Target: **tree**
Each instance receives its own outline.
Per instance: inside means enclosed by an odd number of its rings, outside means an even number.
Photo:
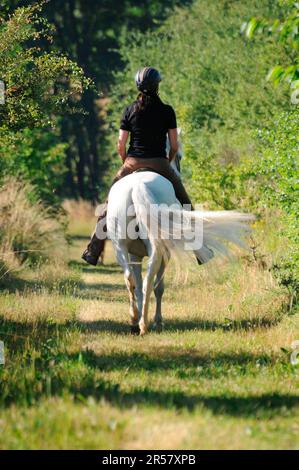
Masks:
[[[204,0],[195,0],[191,7],[178,9],[154,32],[145,33],[134,32],[122,43],[121,52],[126,68],[117,74],[108,115],[110,126],[117,132],[118,118],[124,105],[136,96],[136,90],[132,79],[138,64],[153,64],[161,70],[163,77],[160,89],[162,99],[173,106],[176,111],[179,125],[182,129],[182,139],[184,151],[183,171],[186,183],[194,201],[207,203],[210,207],[230,209],[241,206],[245,192],[251,194],[247,187],[243,188],[240,179],[242,175],[241,164],[253,160],[256,156],[256,142],[251,133],[258,127],[272,127],[274,114],[284,109],[288,104],[287,94],[282,86],[279,90],[274,90],[271,84],[265,83],[264,76],[267,70],[277,57],[285,59],[283,48],[269,42],[265,45],[257,41],[247,41],[239,31],[244,17],[250,18],[253,13],[262,14],[269,18],[273,11],[273,2],[269,0],[253,0],[246,2],[221,0],[208,3]],[[115,155],[115,167],[111,166],[111,173],[115,171],[118,160],[114,147],[115,143],[111,140],[109,149],[111,155]]]
[[[62,168],[62,161],[64,157],[65,147],[57,139],[57,133],[52,128],[58,124],[60,116],[67,112],[79,111],[78,107],[83,91],[91,86],[91,81],[85,78],[83,70],[79,66],[64,55],[56,52],[49,52],[41,47],[40,43],[45,40],[51,41],[51,28],[41,15],[41,10],[44,2],[31,6],[17,8],[10,16],[6,11],[0,18],[0,77],[5,86],[4,91],[4,103],[0,105],[0,151],[1,155],[0,170],[0,177],[9,174],[19,174],[37,185],[42,196],[50,195],[57,185],[61,184],[59,172],[56,177],[54,169]]]
[[[5,85],[5,102],[0,108],[1,127],[7,130],[17,131],[26,127],[32,128],[36,127],[51,126],[57,123],[57,116],[67,111],[73,111],[76,103],[80,98],[84,89],[88,88],[91,82],[85,78],[83,70],[79,66],[64,55],[43,50],[37,43],[43,39],[51,42],[51,26],[40,15],[43,2],[33,6],[17,8],[10,17],[0,17],[0,76]]]
[[[59,135],[60,141],[67,143],[65,164],[67,169],[63,189],[66,196],[96,199],[99,193],[105,194],[106,188],[103,179],[111,158],[110,149],[107,145],[110,129],[106,126],[107,111],[106,106],[109,100],[109,96],[114,86],[114,72],[123,69],[124,63],[119,52],[119,47],[127,31],[138,30],[143,32],[156,26],[167,16],[174,5],[187,3],[191,0],[128,0],[124,1],[114,0],[51,0],[44,5],[44,15],[54,28],[53,34],[54,40],[53,45],[46,42],[42,45],[52,51],[62,51],[73,61],[79,64],[87,75],[94,81],[96,88],[88,88],[84,93],[80,102],[86,113],[68,115],[63,117],[59,124]],[[12,6],[28,4],[28,0],[12,0],[8,3]]]
[[[267,78],[276,85],[284,81],[290,84],[292,91],[292,102],[299,105],[299,16],[299,5],[297,1],[293,0],[281,0],[277,3],[281,6],[281,18],[270,20],[263,18],[253,17],[247,22],[243,24],[242,29],[251,40],[255,33],[259,33],[269,40],[275,40],[284,45],[286,49],[289,59],[289,63],[283,64],[275,64],[269,71]]]
[[[264,18],[252,17],[249,22],[244,23],[243,30],[250,39],[258,32],[272,42],[276,41],[284,45],[287,57],[285,63],[272,66],[266,78],[277,85],[285,81],[290,85],[292,92],[292,109],[278,115],[274,127],[269,130],[260,130],[258,134],[262,140],[261,157],[251,170],[253,174],[260,179],[260,190],[261,198],[269,206],[280,210],[284,224],[281,234],[287,237],[289,245],[282,255],[280,260],[274,267],[280,282],[290,290],[290,309],[298,298],[299,284],[299,222],[298,218],[299,204],[299,142],[298,138],[299,132],[299,112],[298,108],[299,86],[299,4],[293,0],[279,1],[281,7],[281,17],[273,20],[268,20]]]

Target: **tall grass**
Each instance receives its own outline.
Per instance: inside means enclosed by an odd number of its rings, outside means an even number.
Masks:
[[[93,231],[97,218],[95,215],[95,207],[90,202],[80,199],[76,200],[72,199],[66,199],[63,203],[63,207],[68,217],[68,234],[72,236],[76,236],[79,234],[84,237],[89,238],[92,231]]]
[[[13,177],[9,177],[4,180],[0,190],[0,279],[7,275],[13,270],[18,268],[25,263],[31,266],[50,259],[56,259],[66,246],[65,232],[62,221],[58,215],[54,216],[50,208],[46,208],[41,201],[37,199],[34,188],[30,183],[20,181]]]

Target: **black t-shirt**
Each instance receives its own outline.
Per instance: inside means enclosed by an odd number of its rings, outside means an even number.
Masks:
[[[130,132],[130,142],[127,155],[142,158],[166,158],[166,138],[168,129],[173,129],[177,127],[175,112],[171,106],[163,103],[157,96],[145,109],[138,112],[134,111],[136,101],[125,108],[120,125],[120,129],[125,130]]]

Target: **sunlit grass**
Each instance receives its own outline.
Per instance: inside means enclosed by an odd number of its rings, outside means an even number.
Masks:
[[[75,231],[74,245],[69,248],[69,267],[49,266],[22,276],[18,283],[7,286],[1,295],[0,338],[5,341],[6,364],[0,368],[0,416],[1,448],[125,448],[217,448],[221,449],[244,448],[298,448],[298,414],[299,408],[298,367],[290,365],[291,342],[299,337],[298,316],[288,314],[286,307],[287,295],[277,284],[268,270],[247,259],[230,263],[223,261],[191,272],[185,286],[174,282],[175,264],[170,265],[166,278],[167,287],[163,304],[164,330],[161,334],[152,332],[145,337],[131,337],[129,326],[128,299],[121,270],[115,261],[111,246],[107,246],[105,265],[96,268],[85,265],[80,257],[87,240]]]

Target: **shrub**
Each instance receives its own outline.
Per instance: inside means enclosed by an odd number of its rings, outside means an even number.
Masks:
[[[10,177],[5,180],[3,185],[0,190],[0,262],[12,268],[17,268],[25,262],[31,265],[50,259],[55,259],[66,246],[65,231],[63,225],[60,221],[58,214],[55,218],[49,207],[45,208],[42,203],[38,200],[33,186],[28,183],[21,182],[13,177]],[[1,271],[5,271],[3,267]]]
[[[49,53],[39,47],[40,39],[52,40],[53,29],[40,14],[44,1],[33,5],[17,8],[11,16],[5,15],[0,18],[0,76],[5,84],[5,103],[0,108],[0,117],[4,127],[12,130],[21,129],[25,127],[37,127],[55,124],[57,115],[66,111],[66,109],[72,110],[77,101],[80,101],[83,90],[91,84],[90,80],[86,79],[82,69],[64,55],[54,52]]]
[[[12,7],[8,1],[4,0],[0,16],[0,79],[4,84],[4,99],[0,106],[0,178],[7,175],[17,175],[31,182],[36,186],[39,196],[48,203],[57,202],[58,197],[53,197],[53,191],[58,188],[62,191],[66,168],[65,163],[65,150],[67,146],[59,141],[58,129],[61,116],[66,113],[82,112],[81,105],[83,92],[91,86],[91,80],[86,78],[82,68],[56,49],[48,53],[48,44],[52,41],[53,28],[41,14],[45,0],[41,0],[33,5],[21,6],[13,10],[9,16],[7,11]]]
[[[46,203],[51,205],[60,203],[61,189],[66,171],[66,168],[64,163],[66,144],[60,143],[55,132],[44,129],[32,129],[26,128],[21,131],[0,133],[0,165],[0,185],[2,179],[10,175],[18,176],[23,180],[31,182],[34,186],[39,197]]]
[[[284,88],[277,91],[263,79],[276,56],[284,57],[284,49],[270,43],[262,44],[258,41],[249,41],[239,32],[242,22],[256,12],[269,17],[274,10],[272,3],[267,0],[246,2],[230,1],[206,2],[202,0],[195,0],[191,7],[177,9],[159,29],[153,33],[132,34],[125,38],[121,51],[124,60],[127,65],[125,71],[117,74],[110,106],[111,140],[110,155],[115,155],[115,138],[121,112],[127,102],[135,97],[134,74],[139,67],[150,64],[160,69],[162,73],[161,96],[164,101],[174,106],[182,133],[185,158],[182,166],[184,178],[194,202],[208,202],[209,206],[229,209],[238,205],[244,194],[240,185],[238,167],[239,163],[255,157],[255,141],[250,132],[258,127],[272,125],[271,116],[283,109],[287,94]],[[114,163],[120,165],[116,156]]]
[[[290,290],[292,304],[298,294],[299,286],[299,221],[298,217],[299,209],[299,115],[299,111],[296,106],[293,110],[281,114],[277,119],[274,127],[270,130],[262,130],[257,133],[261,144],[261,157],[252,165],[252,174],[259,179],[259,193],[261,197],[260,203],[271,207],[280,209],[283,223],[283,229],[281,229],[281,235],[286,236],[289,241],[289,247],[281,254],[280,261],[273,267],[281,283]]]

